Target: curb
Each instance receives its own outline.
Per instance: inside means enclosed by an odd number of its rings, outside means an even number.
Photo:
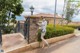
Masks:
[[[35,49],[40,47],[42,43],[36,42],[29,44],[16,49],[11,50],[6,52],[7,53],[21,53],[21,52],[30,50]],[[72,34],[67,34],[67,35],[56,37],[48,39],[46,39],[48,42],[50,44],[63,40],[70,38],[76,35]]]

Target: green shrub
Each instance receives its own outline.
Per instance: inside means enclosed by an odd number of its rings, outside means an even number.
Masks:
[[[65,25],[65,26],[74,28],[75,29],[79,28],[80,26],[80,25]]]
[[[69,34],[74,32],[74,28],[68,27],[65,26],[65,27],[57,25],[56,24],[56,29],[54,31],[54,28],[52,24],[49,24],[47,27],[47,29],[46,34],[44,38],[47,39],[54,37],[56,37],[64,35]],[[41,41],[41,38],[40,40],[41,36],[41,31],[39,29],[38,34],[38,41]]]
[[[3,28],[3,34],[6,34],[11,33],[12,29],[13,31],[13,26],[8,26],[7,28],[7,26]]]

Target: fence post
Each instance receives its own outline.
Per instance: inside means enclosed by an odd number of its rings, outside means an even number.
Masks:
[[[0,31],[0,45],[2,45],[2,37],[1,28]]]
[[[4,51],[2,48],[2,38],[1,27],[0,30],[0,53],[3,53]]]
[[[28,44],[29,44],[30,34],[29,36],[30,26],[30,17],[28,17],[25,22],[24,25],[24,39],[28,38],[27,42],[28,40]]]
[[[18,21],[17,27],[17,31],[20,32],[20,21]]]
[[[27,32],[28,38],[28,45],[30,43],[29,39],[30,41],[30,17],[28,17],[28,25],[27,29],[28,33]]]
[[[24,39],[28,38],[26,37],[27,35],[27,28],[28,24],[27,26],[28,22],[27,24],[27,18],[26,21],[24,23]]]

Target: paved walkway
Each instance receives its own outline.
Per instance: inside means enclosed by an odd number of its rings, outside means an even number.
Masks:
[[[63,41],[58,42],[49,46],[49,48],[45,47],[46,48],[40,48],[30,51],[26,51],[21,53],[80,53],[79,49],[80,51],[80,36],[79,35],[80,31],[76,30],[75,31],[76,37],[71,38]],[[14,49],[27,44],[22,36],[18,34],[17,35],[13,34],[12,36],[12,34],[10,35],[6,36],[8,35],[4,36],[3,37],[3,47],[5,51],[6,51],[10,50],[14,48]],[[77,37],[77,35],[78,35],[78,36]]]
[[[78,33],[78,36],[76,36],[72,38],[62,41],[56,43],[51,45],[51,47],[50,45],[48,49],[48,47],[36,49],[35,50],[22,52],[23,53],[80,53],[80,37]],[[78,32],[80,33],[79,30]]]
[[[3,45],[2,46],[5,51],[6,51],[17,48],[21,46],[28,44],[27,43],[24,39],[22,35],[19,34],[21,33],[14,33],[16,34],[11,34],[3,35],[2,39],[3,37]]]

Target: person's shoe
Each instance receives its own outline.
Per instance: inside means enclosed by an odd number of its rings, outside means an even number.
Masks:
[[[43,43],[42,48],[44,48],[44,44]]]
[[[50,45],[48,43],[47,47],[49,48]]]

